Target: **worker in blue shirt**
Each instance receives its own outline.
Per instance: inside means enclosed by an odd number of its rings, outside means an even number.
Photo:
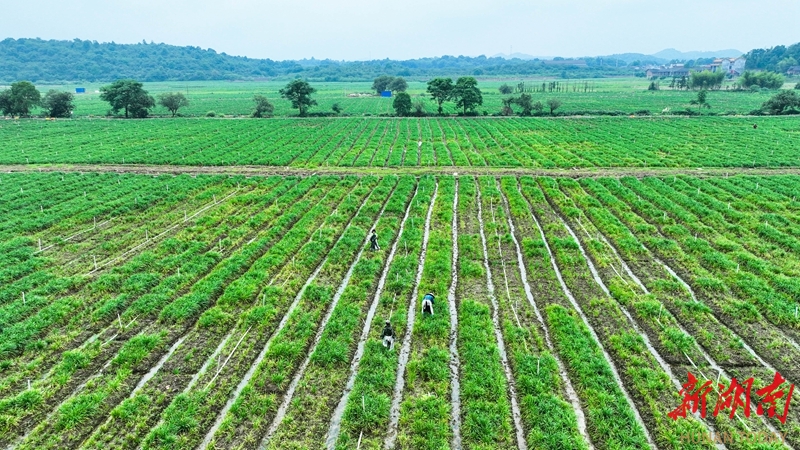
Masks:
[[[425,314],[433,315],[433,306],[435,299],[434,295],[431,293],[426,293],[422,300],[422,313]]]

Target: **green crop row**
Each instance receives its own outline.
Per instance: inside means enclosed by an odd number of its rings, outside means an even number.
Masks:
[[[691,247],[684,247],[683,243],[688,240],[695,244],[694,237],[685,236],[669,239],[676,227],[664,226],[656,227],[638,217],[645,211],[650,211],[643,216],[658,224],[664,219],[663,212],[624,188],[617,180],[601,179],[599,184],[587,184],[589,192],[594,194],[628,226],[638,235],[642,235],[642,242],[661,259],[666,261],[691,284],[703,304],[691,301],[679,305],[683,313],[702,321],[702,314],[713,314],[714,318],[749,342],[757,352],[778,367],[785,367],[779,356],[792,348],[776,334],[775,330],[750,320],[740,320],[746,317],[738,313],[732,317],[731,312],[744,306],[742,302],[734,297],[725,284],[708,271],[696,256],[691,255]],[[735,351],[741,355],[734,358],[752,363],[751,357],[742,351],[742,344],[738,338],[732,342],[732,346],[716,350],[723,354]],[[702,330],[698,333],[706,342],[718,338],[706,330]],[[752,368],[744,372],[747,377],[755,375]],[[615,194],[620,198],[606,195],[606,191]],[[628,206],[619,200],[628,201]],[[736,370],[734,366],[728,370]],[[739,426],[734,423],[730,426]]]
[[[70,121],[48,122],[26,121],[0,128],[0,164],[52,164],[57,163],[219,165],[289,165],[305,167],[334,166],[472,166],[559,168],[582,167],[750,167],[796,166],[798,142],[792,133],[791,119],[778,117],[760,118],[758,129],[753,129],[750,118],[640,118],[615,117],[609,118],[533,119],[504,119],[426,118],[388,119],[354,118],[252,121],[232,121],[180,119],[142,123],[133,121]]]
[[[536,291],[541,289],[540,280],[544,275],[540,272],[524,272],[529,277],[536,273],[536,279],[525,280],[519,262],[516,245],[508,223],[511,216],[523,217],[530,214],[523,198],[517,188],[517,179],[504,177],[498,186],[496,179],[488,179],[482,184],[484,220],[488,230],[492,231],[487,239],[490,263],[495,275],[496,293],[500,306],[504,339],[509,350],[509,357],[520,402],[520,407],[528,445],[535,448],[586,448],[585,442],[579,432],[576,414],[571,405],[567,403],[566,380],[562,379],[555,349],[545,337],[546,329],[533,306],[542,307],[544,298]],[[532,282],[532,300],[528,298],[524,284],[527,280]],[[548,294],[557,296],[560,289],[553,285],[554,290]],[[544,272],[553,275],[552,267],[546,267]],[[540,420],[543,416],[551,419],[546,421]],[[498,268],[497,261],[502,261]]]
[[[323,203],[312,209],[268,252],[251,266],[245,276],[226,288],[218,303],[219,310],[224,321],[237,321],[235,326],[241,341],[232,338],[226,342],[222,352],[233,358],[228,365],[211,364],[205,373],[201,374],[193,388],[175,397],[161,414],[161,424],[149,431],[143,443],[144,448],[159,448],[178,441],[185,445],[197,444],[248,369],[253,367],[253,359],[278,326],[278,320],[286,314],[290,303],[327,252],[370,190],[371,182],[362,186],[353,178],[345,180],[327,194]],[[285,329],[307,334],[312,318],[305,315],[292,314]],[[304,293],[313,300],[324,294],[324,289],[309,288]],[[287,354],[296,354],[298,349],[290,345],[282,348]],[[267,377],[255,375],[254,382],[268,382]],[[188,428],[182,425],[188,421],[194,425]],[[275,281],[273,286],[268,286],[271,278]],[[244,397],[248,392],[242,391]]]
[[[233,255],[192,286],[187,295],[181,296],[174,300],[177,286],[172,286],[172,290],[157,292],[147,300],[147,308],[158,316],[161,309],[161,316],[177,303],[183,301],[186,297],[194,294],[196,299],[199,292],[205,295],[215,296],[215,290],[212,283],[216,282],[221,283],[225,283],[225,277],[229,277],[234,276],[236,270],[242,270],[233,266],[224,264],[236,259],[236,255]],[[271,236],[264,237],[260,242],[260,246],[256,245],[244,248],[238,255],[244,254],[247,258],[253,258],[258,255],[259,247],[263,247],[267,245],[270,239],[275,239],[281,234],[281,226],[276,226],[270,230]],[[102,345],[98,342],[94,345],[86,349],[82,354],[85,359],[91,360],[93,355],[100,353],[104,354],[114,353],[114,346],[104,349],[98,347]],[[69,360],[65,360],[65,364],[71,368],[66,373],[57,366],[54,373],[70,374],[82,366],[69,365]],[[158,330],[164,328],[164,322],[144,321],[143,326],[147,327],[149,322],[150,327]],[[280,217],[281,221],[289,225],[293,224],[296,219],[292,219],[293,215],[290,210],[286,215]],[[130,385],[120,385],[117,382],[115,388],[118,397],[124,389],[131,389]],[[178,336],[172,337],[175,333],[179,333],[181,328],[179,326],[174,328],[169,341],[174,341]],[[108,402],[98,402],[98,404],[103,404],[103,409],[114,406]],[[201,273],[208,270],[211,267],[207,265],[201,265]],[[136,326],[127,333],[135,332],[142,327]],[[71,434],[84,433],[90,430],[82,429]],[[53,380],[63,382],[64,375]],[[297,207],[302,211],[304,209],[302,201]],[[52,391],[45,388],[44,392],[52,395]],[[190,272],[188,275],[194,279],[194,274]],[[240,264],[244,263],[247,260],[243,260]],[[93,366],[95,371],[98,366]],[[144,297],[139,300],[146,300]],[[135,302],[132,306],[136,306]],[[102,389],[102,386],[97,388]]]
[[[417,310],[412,328],[411,350],[405,374],[405,382],[399,422],[398,439],[401,448],[439,449],[447,447],[452,437],[452,430],[450,426],[451,406],[450,400],[449,341],[449,320],[447,294],[453,280],[451,270],[453,245],[451,229],[455,191],[454,178],[449,177],[438,180],[438,193],[433,210],[426,256],[418,291],[418,298],[412,298],[409,305]],[[429,291],[436,296],[433,316],[421,312],[421,297]]]
[[[389,416],[398,363],[398,348],[407,328],[407,310],[419,262],[427,212],[434,190],[434,180],[430,177],[424,177],[419,180],[416,194],[410,205],[409,213],[403,232],[400,236],[397,253],[389,268],[387,286],[381,297],[358,370],[353,388],[348,397],[341,425],[341,433],[336,444],[337,449],[356,448],[360,439],[362,448],[382,448],[384,436],[389,424]],[[398,337],[394,351],[386,351],[381,342],[382,320],[389,319]]]
[[[153,385],[161,381],[161,374],[165,372],[174,374],[190,372],[193,365],[201,359],[205,348],[192,349],[188,354],[184,354],[185,349],[198,345],[198,333],[188,333],[184,342],[156,375],[156,379],[147,384],[133,397],[114,409],[108,422],[101,427],[89,441],[94,446],[102,445],[113,441],[118,438],[118,434],[125,431],[125,440],[136,440],[138,435],[147,431],[149,427],[142,429],[142,421],[135,420],[138,416],[153,417],[171,396],[163,391],[164,384],[156,388],[156,395],[152,394]],[[266,196],[262,191],[255,209],[241,208],[237,211],[220,211],[226,220],[221,224],[209,220],[204,222],[202,227],[209,230],[227,230],[226,247],[226,254],[233,254],[251,236],[256,237],[260,230],[264,230],[278,217],[273,213],[279,209],[274,202],[279,197],[281,201],[292,202],[303,191],[302,184],[295,189],[295,183],[290,181],[277,187]],[[166,305],[164,299],[172,297],[177,286],[165,284],[142,298],[145,302],[136,301],[123,313],[129,317],[142,314],[142,308],[146,308],[146,317],[158,317],[159,309]],[[223,323],[228,316],[224,313],[214,314],[219,310],[212,308],[202,315],[198,322],[198,329],[215,329],[214,324]],[[177,368],[173,367],[175,359],[185,358]],[[177,380],[167,380],[166,385],[178,386]],[[206,343],[209,336],[204,336],[199,342]],[[142,407],[130,410],[132,404]],[[212,269],[212,265],[205,268],[204,273]],[[146,320],[139,326],[147,326]],[[194,280],[202,277],[195,275]]]
[[[269,448],[305,447],[318,449],[323,446],[328,423],[347,380],[351,361],[359,338],[359,326],[366,326],[364,316],[377,287],[378,278],[387,261],[390,247],[397,237],[401,220],[414,191],[416,181],[411,177],[401,177],[376,226],[381,248],[378,252],[366,251],[356,265],[351,278],[334,310],[317,346],[311,355],[310,363],[300,383],[284,420],[285,425],[279,428],[270,442]],[[366,231],[370,225],[361,219],[360,226]]]
[[[486,274],[483,264],[483,254],[477,215],[477,192],[474,178],[460,177],[458,187],[459,202],[458,209],[459,232],[458,236],[459,266],[457,291],[458,307],[458,347],[460,362],[462,441],[465,448],[513,448],[514,441],[510,401],[507,394],[508,384],[504,374],[492,319],[491,304],[487,297]]]
[[[256,368],[252,380],[242,389],[242,395],[235,399],[230,411],[223,419],[220,429],[212,441],[216,445],[227,446],[242,442],[256,444],[267,432],[282,400],[288,395],[287,390],[304,357],[316,350],[312,344],[326,312],[338,305],[337,291],[356,256],[364,244],[370,228],[377,219],[377,215],[392,193],[397,180],[393,177],[386,177],[377,184],[374,178],[360,181],[367,192],[363,205],[343,233],[340,240],[331,248],[330,255],[343,255],[335,258],[328,257],[317,276],[308,286],[294,310],[290,311],[285,327],[277,332],[263,360]],[[364,194],[356,192],[356,197],[361,198]],[[331,304],[336,299],[337,305]]]

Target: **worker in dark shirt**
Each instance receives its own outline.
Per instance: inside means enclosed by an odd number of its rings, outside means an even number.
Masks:
[[[391,325],[389,320],[386,320],[384,328],[382,334],[382,341],[385,348],[392,350],[396,336],[394,331]]]
[[[373,229],[371,233],[371,235],[369,239],[370,243],[370,248],[373,252],[374,251],[380,250],[380,247],[378,243],[378,238],[375,230]]]

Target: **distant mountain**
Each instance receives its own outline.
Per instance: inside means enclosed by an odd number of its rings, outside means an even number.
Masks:
[[[734,49],[730,49],[717,51],[694,51],[682,52],[672,48],[663,50],[657,53],[650,55],[639,53],[627,53],[597,56],[584,56],[578,59],[587,59],[585,58],[616,60],[623,61],[628,64],[639,61],[643,64],[663,64],[673,60],[694,60],[700,58],[710,58],[737,57],[743,55],[743,52]],[[523,53],[515,52],[511,54],[498,53],[492,56],[495,58],[529,60],[552,60],[555,56],[535,56]]]
[[[672,48],[663,50],[651,55],[668,61],[673,60],[694,60],[700,58],[714,58],[737,57],[741,56],[745,53],[738,50],[730,49],[715,51],[696,51],[682,52]]]
[[[122,78],[132,78],[145,82],[162,81],[284,79],[299,77],[312,81],[367,81],[381,75],[401,76],[421,80],[442,76],[456,77],[465,75],[486,76],[556,76],[578,78],[631,74],[626,65],[607,60],[574,63],[562,62],[551,63],[549,57],[533,60],[531,55],[514,54],[515,59],[456,56],[445,56],[401,61],[388,59],[365,61],[339,61],[313,58],[294,61],[277,61],[236,56],[197,47],[181,47],[158,43],[118,44],[75,39],[71,41],[8,38],[0,41],[0,83],[27,80],[38,83],[75,81],[104,82]]]
[[[639,64],[645,65],[650,64],[663,64],[668,62],[668,60],[651,55],[647,55],[639,53],[624,53],[622,54],[615,54],[606,56],[598,57],[599,58],[614,59],[622,61],[629,64],[639,60]]]
[[[535,56],[523,53],[516,52],[509,54],[499,53],[492,56],[494,58],[513,59],[528,60],[532,60],[536,59],[541,60],[550,60],[554,58],[554,56]]]

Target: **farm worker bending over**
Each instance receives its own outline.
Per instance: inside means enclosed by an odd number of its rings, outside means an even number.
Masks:
[[[391,351],[393,348],[394,341],[396,338],[395,333],[391,325],[389,320],[386,320],[382,335],[383,341],[383,346]]]
[[[433,305],[435,298],[432,293],[428,293],[423,297],[422,304],[422,314],[428,314],[433,315]]]
[[[378,238],[375,230],[373,229],[371,233],[371,235],[369,239],[370,243],[370,249],[373,251],[381,250],[380,249],[378,242]]]

